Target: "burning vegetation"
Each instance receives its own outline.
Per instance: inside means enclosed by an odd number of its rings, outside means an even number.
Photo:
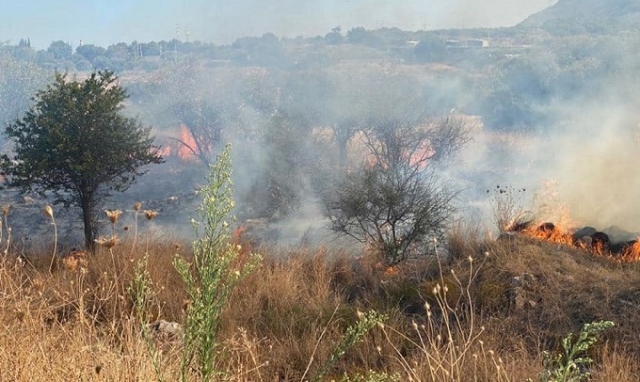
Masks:
[[[619,239],[620,235],[616,235],[601,231],[589,226],[575,229],[565,229],[551,222],[536,222],[533,220],[517,220],[506,228],[506,232],[515,233],[543,241],[570,246],[585,250],[594,255],[603,256],[617,262],[631,262],[640,260],[640,242],[638,237],[632,240]],[[627,237],[631,233],[626,233]],[[609,230],[617,228],[613,227]]]

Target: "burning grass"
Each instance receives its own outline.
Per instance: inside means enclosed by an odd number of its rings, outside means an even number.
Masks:
[[[506,227],[505,231],[518,234],[522,236],[539,240],[539,241],[563,245],[581,249],[593,255],[603,257],[613,262],[622,263],[627,263],[640,261],[640,243],[638,238],[633,240],[613,242],[608,234],[597,230],[591,227],[565,229],[551,222],[534,223],[534,220],[528,220],[516,219]]]
[[[598,257],[584,256],[570,246],[552,249],[513,237],[508,240],[490,241],[459,230],[447,242],[450,257],[401,263],[391,271],[378,267],[365,253],[358,255],[319,248],[257,248],[264,258],[259,268],[239,285],[224,313],[220,335],[224,348],[217,367],[236,381],[283,381],[311,379],[328,360],[347,329],[358,322],[357,312],[377,311],[389,317],[384,325],[372,329],[328,370],[327,378],[339,380],[343,375],[365,375],[370,370],[403,380],[432,381],[517,381],[536,377],[542,370],[541,350],[555,350],[560,338],[571,332],[576,333],[583,323],[601,319],[616,321],[617,327],[606,335],[605,345],[594,348],[593,381],[638,380],[640,312],[636,307],[640,297],[640,267],[633,264],[615,264]],[[182,281],[171,265],[174,255],[190,258],[190,244],[151,236],[148,246],[142,245],[132,252],[135,244],[124,239],[111,248],[101,247],[95,256],[81,256],[78,252],[59,259],[49,273],[50,252],[23,258],[9,254],[0,260],[0,369],[7,380],[156,380],[155,370],[140,330],[130,289],[136,263],[148,253],[148,269],[154,290],[145,309],[149,319],[183,322],[186,297]],[[173,340],[157,338],[160,369],[166,380],[179,380],[181,344]],[[531,284],[522,289],[523,298],[534,303],[515,306],[513,278],[531,274]],[[234,233],[234,240],[249,247],[239,230]],[[78,259],[77,267],[68,267],[66,258]]]

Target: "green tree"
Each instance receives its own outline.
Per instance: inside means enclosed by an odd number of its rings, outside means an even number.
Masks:
[[[422,62],[438,62],[443,60],[446,56],[447,50],[446,46],[444,42],[438,38],[434,36],[429,36],[417,44],[414,50],[414,56],[417,61]]]
[[[59,60],[67,60],[71,59],[73,52],[72,46],[62,40],[58,40],[51,43],[49,47],[47,48],[47,52],[51,53],[54,59]]]
[[[7,155],[3,156],[2,164],[10,185],[42,193],[52,192],[56,203],[67,207],[73,205],[82,209],[86,247],[92,251],[97,228],[95,224],[100,202],[116,191],[124,191],[143,173],[142,166],[163,161],[149,134],[151,128],[144,127],[134,118],[122,116],[123,102],[129,95],[118,83],[118,78],[110,71],[93,72],[85,81],[68,79],[66,74],[56,73],[54,82],[35,94],[34,103],[24,115],[6,127],[5,134],[14,145],[14,156],[10,159]]]
[[[81,45],[76,48],[76,53],[84,58],[91,63],[95,64],[97,58],[105,56],[106,50],[102,47],[91,44],[84,44],[86,45]]]

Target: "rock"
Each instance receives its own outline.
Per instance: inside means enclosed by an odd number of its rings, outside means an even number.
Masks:
[[[584,237],[590,237],[598,231],[593,227],[587,226],[576,231],[573,235],[574,240],[578,240]]]
[[[158,336],[161,336],[169,338],[176,338],[182,334],[182,329],[181,325],[175,322],[170,322],[163,320],[158,320],[148,325],[149,330]]]
[[[528,272],[522,275],[513,277],[511,281],[512,285],[511,294],[512,306],[514,306],[516,310],[529,309],[535,308],[537,304],[535,301],[529,298],[529,294],[534,288],[537,281],[536,277]]]

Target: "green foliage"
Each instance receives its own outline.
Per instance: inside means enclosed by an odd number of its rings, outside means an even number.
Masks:
[[[253,184],[247,202],[254,210],[256,215],[273,219],[283,218],[296,210],[300,205],[300,199],[304,184],[305,166],[309,163],[308,154],[304,149],[305,138],[302,130],[285,116],[277,113],[272,118],[265,130],[263,149],[266,155],[260,161],[263,176]]]
[[[215,361],[221,349],[218,340],[218,333],[222,314],[236,285],[252,270],[257,266],[260,258],[256,255],[250,255],[250,259],[240,259],[241,250],[240,246],[231,244],[229,225],[230,214],[235,205],[232,196],[230,146],[226,146],[211,169],[207,184],[200,191],[204,201],[198,209],[200,222],[192,221],[198,239],[193,243],[194,255],[192,264],[181,258],[174,259],[174,265],[185,283],[189,300],[185,330],[182,369],[182,381],[188,380],[188,372],[194,367],[202,381],[214,380],[219,374],[215,368]]]
[[[356,344],[361,341],[365,334],[377,325],[382,325],[388,318],[386,315],[378,313],[375,311],[370,311],[366,313],[359,313],[359,320],[355,325],[349,326],[338,344],[332,352],[330,357],[320,369],[313,380],[315,382],[322,381],[325,375],[334,364],[351,348]]]
[[[597,321],[599,322],[588,323],[584,325],[578,337],[574,341],[574,335],[571,333],[562,340],[562,352],[554,356],[548,352],[544,352],[544,358],[545,370],[539,380],[546,382],[575,382],[588,379],[591,373],[585,369],[594,361],[586,353],[597,341],[597,337],[599,333],[614,326],[614,323],[610,321]]]
[[[440,39],[434,36],[430,36],[430,37],[423,40],[418,43],[415,48],[413,53],[416,60],[422,62],[439,62],[443,61],[447,54],[447,48],[444,42]]]
[[[14,144],[12,161],[7,155],[3,156],[2,166],[8,177],[10,185],[43,193],[49,191],[55,195],[55,202],[82,208],[85,227],[86,246],[93,248],[94,222],[99,202],[115,191],[124,191],[135,181],[136,177],[145,173],[139,169],[147,164],[161,163],[162,159],[158,154],[158,148],[152,145],[149,128],[145,128],[134,118],[122,116],[123,102],[129,97],[124,89],[118,85],[118,78],[110,71],[93,73],[85,80],[69,80],[66,74],[56,73],[54,82],[35,94],[34,103],[24,116],[6,127],[5,134]]]
[[[134,271],[134,275],[127,290],[134,304],[134,311],[141,323],[147,322],[147,310],[153,297],[153,283],[149,272],[147,268],[148,254],[145,254],[143,258],[137,262]]]
[[[146,252],[144,257],[136,263],[133,279],[127,289],[129,295],[133,302],[134,308],[134,312],[141,327],[141,332],[146,344],[148,352],[151,357],[152,362],[158,381],[162,382],[164,379],[161,372],[159,354],[157,347],[153,341],[152,334],[148,326],[148,315],[147,311],[154,297],[153,284],[150,274],[147,267],[148,259],[148,255]]]
[[[70,59],[73,53],[73,49],[72,49],[71,45],[61,40],[56,40],[58,41],[53,41],[47,49],[47,52],[51,54],[55,60],[66,60]]]

